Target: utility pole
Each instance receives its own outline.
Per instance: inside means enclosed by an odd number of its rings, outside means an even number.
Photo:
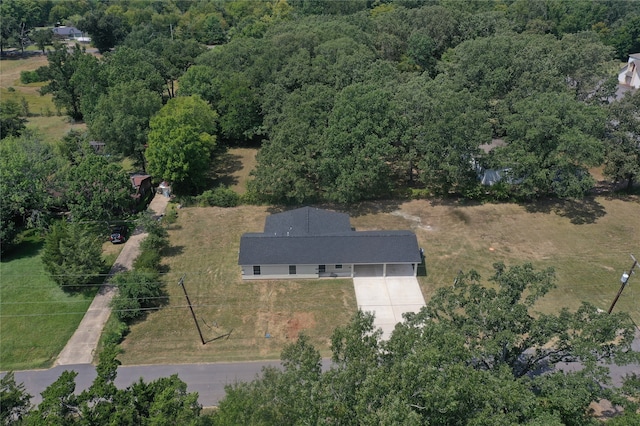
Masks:
[[[631,257],[633,259],[633,263],[628,273],[623,273],[621,280],[621,286],[619,290],[608,311],[608,314],[610,314],[628,282],[629,279],[638,263],[638,261],[632,254]]]
[[[184,293],[190,310],[202,343],[204,346],[206,343],[204,339],[195,314],[191,303],[184,285],[184,281],[185,275],[183,275],[178,284],[182,287]]]

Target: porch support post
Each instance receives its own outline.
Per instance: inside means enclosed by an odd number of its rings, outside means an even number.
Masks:
[[[413,265],[413,274],[415,278],[417,275],[417,269],[418,265],[419,264],[415,263]]]
[[[385,263],[383,263],[383,277],[386,277],[386,270],[387,264]]]
[[[352,264],[351,267],[351,278],[353,278],[355,274],[355,264]]]

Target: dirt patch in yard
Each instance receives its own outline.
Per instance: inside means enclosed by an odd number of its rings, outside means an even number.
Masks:
[[[313,314],[308,312],[296,312],[287,322],[286,335],[288,339],[296,339],[299,335],[302,332],[306,329],[312,328],[316,324],[315,319]]]

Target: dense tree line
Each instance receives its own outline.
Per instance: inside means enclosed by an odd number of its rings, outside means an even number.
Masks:
[[[138,168],[151,170],[157,180],[172,180],[178,193],[197,194],[216,185],[209,170],[224,147],[247,145],[261,146],[248,199],[271,202],[299,203],[325,200],[347,203],[364,199],[403,195],[409,190],[421,195],[532,199],[541,196],[580,197],[594,185],[588,168],[604,164],[606,174],[632,188],[640,173],[636,95],[611,103],[615,87],[616,62],[635,50],[635,25],[640,9],[636,2],[534,2],[522,0],[504,3],[403,0],[377,3],[320,1],[150,2],[113,1],[106,4],[87,1],[7,0],[2,3],[4,44],[16,39],[14,22],[22,22],[24,29],[56,22],[81,25],[100,45],[101,58],[87,53],[83,47],[55,44],[48,56],[50,64],[29,76],[47,82],[40,91],[52,94],[56,106],[74,119],[87,122],[89,139],[104,141],[109,154],[131,157]],[[3,208],[3,234],[24,225],[33,211],[48,211],[52,203],[35,204],[23,196]],[[2,102],[3,137],[23,133],[24,119],[16,103]],[[477,178],[483,169],[501,169],[506,183],[482,188]],[[502,143],[488,154],[480,148],[498,138]],[[66,207],[84,205],[67,195]],[[20,174],[12,165],[3,173]],[[200,111],[189,118],[189,108]],[[203,43],[219,44],[208,50]]]
[[[5,42],[16,39],[12,22],[21,22],[24,29],[56,22],[81,25],[104,53],[100,59],[82,49],[55,43],[47,65],[30,76],[46,82],[41,93],[51,93],[56,106],[74,119],[87,121],[90,139],[104,141],[108,153],[131,157],[140,169],[150,169],[157,179],[173,180],[178,192],[196,194],[211,188],[210,170],[224,147],[250,144],[261,146],[249,198],[262,201],[296,203],[326,200],[345,203],[406,193],[407,189],[425,195],[530,199],[541,196],[580,197],[594,185],[588,168],[604,163],[607,175],[632,187],[639,174],[638,124],[633,112],[637,94],[613,104],[615,58],[622,59],[635,48],[635,21],[640,9],[634,2],[494,2],[402,1],[377,3],[318,1],[156,2],[144,4],[122,0],[106,4],[87,1],[10,0],[3,2]],[[17,104],[2,103],[3,134],[20,135],[25,124]],[[189,123],[187,110],[169,101],[196,95],[209,105],[199,104],[199,124]],[[506,184],[482,188],[477,177],[485,169],[502,170]],[[16,218],[31,208],[26,201],[2,217]],[[480,148],[498,138],[504,143],[488,154]],[[161,119],[174,113],[184,121]],[[204,48],[204,43],[218,43],[214,49]],[[69,197],[69,206],[78,205]]]

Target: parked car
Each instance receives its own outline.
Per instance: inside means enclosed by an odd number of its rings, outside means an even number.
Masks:
[[[111,235],[109,237],[110,242],[114,244],[122,243],[126,242],[126,238],[127,228],[124,226],[117,226],[112,229]]]

